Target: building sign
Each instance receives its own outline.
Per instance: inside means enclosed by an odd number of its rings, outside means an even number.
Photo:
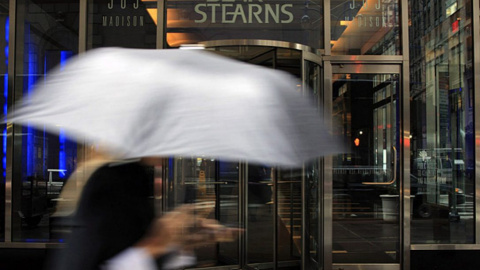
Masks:
[[[344,22],[352,22],[356,23],[358,27],[368,27],[372,28],[387,27],[393,27],[395,24],[398,10],[398,6],[397,1],[371,0],[352,0],[343,8],[345,9],[344,16]]]
[[[194,8],[196,14],[200,16],[200,18],[195,20],[195,23],[203,23],[207,22],[212,23],[237,24],[268,23],[282,24],[287,23],[292,23],[294,19],[293,10],[293,4],[289,3],[269,3],[263,0],[206,0],[205,2],[196,4]]]
[[[88,11],[87,46],[88,49],[100,47],[111,46],[133,48],[156,48],[156,28],[157,0],[88,0]]]
[[[143,27],[145,24],[145,12],[145,8],[141,3],[145,1],[137,0],[108,0],[102,5],[105,5],[107,12],[102,15],[102,27]],[[139,10],[140,7],[143,10]]]
[[[174,47],[180,44],[192,44],[204,41],[215,40],[247,39],[252,40],[258,39],[265,40],[283,41],[307,45],[313,48],[321,48],[323,44],[323,0],[224,0],[168,0],[167,5],[166,38],[168,45]]]

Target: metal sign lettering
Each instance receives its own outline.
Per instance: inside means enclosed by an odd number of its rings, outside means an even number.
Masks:
[[[203,3],[196,4],[194,8],[196,14],[200,15],[200,19],[195,20],[195,23],[215,23],[230,24],[241,23],[245,24],[260,23],[267,23],[284,24],[293,22],[294,18],[293,11],[293,4],[273,4],[267,3],[262,0],[207,0]]]

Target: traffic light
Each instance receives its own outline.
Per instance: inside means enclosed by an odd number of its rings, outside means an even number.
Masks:
[[[354,143],[356,147],[357,146],[358,147],[360,143],[360,139],[358,137],[354,139]]]

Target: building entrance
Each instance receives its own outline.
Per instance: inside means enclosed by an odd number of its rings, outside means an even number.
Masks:
[[[321,161],[317,160],[296,169],[284,169],[258,164],[251,164],[246,161],[228,162],[209,157],[176,157],[169,159],[166,165],[163,197],[163,209],[169,210],[182,203],[194,203],[198,205],[196,216],[214,218],[224,225],[246,229],[236,242],[202,246],[197,250],[198,262],[196,268],[211,267],[219,269],[320,269],[323,265],[322,190],[322,178]],[[252,41],[257,43],[250,43],[230,41],[217,42],[204,44],[207,50],[254,64],[285,71],[297,77],[302,84],[298,85],[299,91],[313,91],[312,96],[317,104],[322,103],[323,94],[321,90],[322,78],[320,57],[314,54],[306,47],[294,44]]]
[[[247,44],[231,41],[217,42],[204,44],[207,50],[251,63],[288,72],[299,78],[302,84],[298,86],[301,91],[311,91],[316,103],[329,110],[324,112],[326,117],[332,117],[332,131],[348,143],[349,153],[323,159],[306,164],[301,168],[287,170],[258,164],[250,164],[246,161],[227,162],[209,157],[191,157],[173,158],[169,160],[164,203],[167,210],[183,203],[199,203],[197,216],[214,218],[225,224],[246,229],[237,242],[201,247],[197,252],[199,259],[198,267],[257,269],[370,269],[400,269],[403,256],[402,224],[403,220],[402,177],[402,153],[401,134],[402,130],[400,65],[332,64],[328,76],[329,87],[324,79],[321,58],[304,48],[258,44]]]

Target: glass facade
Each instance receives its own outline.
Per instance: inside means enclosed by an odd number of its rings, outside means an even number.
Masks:
[[[208,157],[165,157],[163,165],[156,169],[157,210],[167,211],[182,203],[197,203],[197,216],[214,218],[226,225],[245,229],[235,242],[203,246],[197,249],[198,264],[194,267],[278,269],[326,269],[355,267],[365,269],[409,269],[410,252],[416,250],[480,250],[480,220],[477,214],[480,185],[476,170],[478,141],[475,107],[480,105],[474,93],[479,83],[480,57],[475,46],[480,43],[480,4],[470,0],[308,0],[167,0],[0,0],[0,67],[2,76],[4,120],[16,101],[29,98],[51,69],[61,68],[71,57],[99,47],[119,47],[153,49],[175,49],[185,44],[201,43],[206,50],[253,64],[284,71],[301,80],[297,90],[311,95],[325,121],[332,121],[332,132],[345,140],[350,152],[320,159],[296,169],[289,169],[252,164],[247,161],[228,162]],[[69,139],[62,129],[46,130],[42,126],[12,125],[2,123],[2,171],[0,189],[0,247],[30,248],[56,246],[65,239],[58,232],[57,208],[62,190],[96,155],[98,149]]]
[[[410,54],[411,102],[411,190],[413,207],[411,228],[412,232],[412,243],[420,244],[433,243],[466,244],[474,243],[474,235],[475,217],[474,213],[475,193],[474,108],[473,57],[471,1],[426,1],[411,1],[410,6],[411,24],[409,28],[411,47]]]
[[[330,12],[331,20],[331,39],[330,43],[331,47],[332,55],[396,55],[401,54],[400,39],[400,25],[401,25],[399,4],[397,0],[333,0],[329,2],[331,6]]]
[[[50,217],[55,211],[55,206],[59,193],[69,176],[77,166],[77,143],[70,140],[61,128],[55,134],[51,133],[43,128],[28,125],[14,127],[14,152],[22,154],[13,157],[14,162],[12,189],[12,241],[31,242],[63,241],[51,235],[51,221]],[[41,83],[48,71],[54,68],[61,68],[70,57],[78,53],[79,7],[78,1],[53,2],[31,1],[17,1],[16,49],[15,58],[15,100],[29,97],[35,90],[35,85]]]

